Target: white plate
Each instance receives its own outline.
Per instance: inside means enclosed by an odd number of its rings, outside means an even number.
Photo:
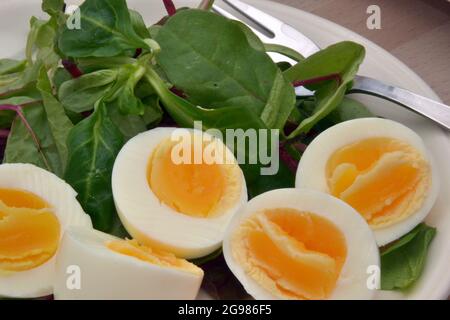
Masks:
[[[393,104],[371,97],[358,96],[373,112],[381,116],[398,121],[410,127],[422,137],[436,159],[442,182],[440,195],[436,204],[426,222],[438,228],[438,233],[432,244],[424,272],[419,282],[410,293],[406,295],[389,292],[380,292],[379,298],[383,299],[398,298],[421,299],[446,299],[450,293],[450,211],[447,199],[450,195],[450,135],[429,121]],[[434,99],[439,99],[428,85],[410,69],[389,53],[368,40],[332,22],[302,11],[275,3],[263,0],[247,0],[247,1],[292,25],[323,47],[342,40],[352,40],[365,45],[367,52],[367,57],[361,69],[361,74],[368,75],[411,90]],[[0,0],[0,38],[2,42],[0,49],[0,57],[18,57],[23,56],[25,38],[28,31],[28,22],[31,15],[44,16],[40,9],[40,0]],[[156,0],[128,0],[130,7],[137,9],[144,17],[147,23],[155,22],[160,19],[165,12],[161,2]],[[175,1],[177,6],[190,6],[198,4],[200,0],[193,1]],[[72,0],[67,3],[77,3],[80,1]]]

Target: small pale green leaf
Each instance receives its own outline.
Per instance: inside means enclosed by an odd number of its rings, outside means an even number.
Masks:
[[[117,77],[118,73],[116,70],[105,69],[107,70],[101,70],[84,75],[78,78],[67,81],[62,84],[59,89],[58,96],[64,107],[71,111],[79,113],[93,109],[95,103],[105,95],[109,91]]]
[[[145,24],[144,20],[141,15],[137,11],[129,9],[130,17],[133,28],[137,35],[144,39],[146,39],[151,38],[150,33]]]
[[[51,16],[54,16],[59,14],[63,12],[64,6],[64,0],[43,0],[42,3],[42,11],[46,12],[47,13]]]
[[[124,142],[124,137],[120,131],[109,118],[105,105],[103,103],[99,103],[96,108],[95,112],[89,117],[77,124],[71,131],[67,140],[69,155],[69,159],[65,175],[65,180],[78,192],[78,199],[85,210],[91,217],[95,228],[105,232],[111,232],[118,229],[115,227],[120,224],[119,219],[115,210],[111,186],[111,178],[114,161]]]
[[[62,177],[67,159],[66,139],[69,131],[72,129],[72,124],[65,114],[62,106],[51,93],[50,84],[44,69],[42,69],[38,82],[38,87],[42,96],[42,102],[30,105],[23,108],[23,113],[25,117],[30,125],[38,140],[39,144],[37,146],[30,133],[20,119],[17,116],[13,123],[10,135],[6,147],[4,161],[8,163],[31,163],[43,168],[56,174]]]
[[[412,286],[421,275],[424,268],[429,246],[436,234],[436,229],[428,226],[425,224],[420,224],[416,228],[396,242],[384,249],[381,254],[381,288],[384,290],[403,290]]]
[[[62,175],[65,170],[68,156],[67,144],[66,144],[68,135],[73,126],[72,122],[68,118],[61,103],[53,96],[51,84],[45,69],[43,68],[36,86],[41,92],[44,108],[47,115],[48,125],[56,147],[57,152],[58,152],[61,164],[61,171],[56,174]]]
[[[4,59],[0,59],[0,76],[14,73],[23,71],[26,65],[26,60],[22,60]]]

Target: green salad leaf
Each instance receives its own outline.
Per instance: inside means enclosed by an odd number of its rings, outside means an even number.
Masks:
[[[24,95],[23,92],[26,92],[35,90],[36,83],[42,63],[41,62],[37,62],[32,65],[27,65],[23,70],[13,73],[2,75],[0,77],[0,98],[5,99],[13,96]]]
[[[78,113],[92,110],[96,102],[106,95],[114,84],[118,76],[118,70],[112,69],[104,69],[87,74],[75,79],[64,82],[59,89],[58,95],[61,102],[67,109]]]
[[[338,106],[328,115],[317,123],[314,128],[320,131],[326,130],[330,127],[345,121],[362,118],[375,117],[375,115],[364,105],[360,102],[346,96]],[[316,107],[316,100],[314,97],[298,98],[296,109],[291,114],[289,120],[293,123],[298,124],[312,116],[314,114]]]
[[[117,69],[118,71],[116,83],[114,85],[108,93],[105,100],[106,102],[115,101],[119,109],[123,114],[138,115],[144,115],[145,107],[141,100],[135,94],[135,88],[145,73],[145,67],[137,62],[132,64],[126,64]]]
[[[148,48],[148,44],[138,35],[133,27],[132,20],[125,0],[86,0],[80,7],[81,24],[79,29],[75,28],[71,29],[66,25],[59,38],[59,49],[67,56],[78,58],[85,57],[111,57],[123,54],[127,51],[139,48]]]
[[[107,106],[108,114],[112,122],[117,126],[124,136],[126,140],[128,140],[140,133],[155,127],[162,120],[163,112],[159,104],[159,98],[154,95],[144,98],[142,101],[144,108],[144,114],[141,116],[137,115],[123,114],[116,102],[109,103]]]
[[[64,0],[43,0],[41,6],[43,11],[47,13],[51,16],[57,15],[58,14],[63,11],[65,3],[64,4]]]
[[[42,102],[31,105],[23,108],[23,113],[34,132],[39,142],[38,146],[35,141],[22,121],[18,118],[14,121],[5,151],[4,162],[9,163],[31,163],[43,168],[56,174],[63,177],[64,170],[67,159],[67,153],[66,140],[69,132],[72,128],[72,124],[66,115],[62,106],[55,97],[51,94],[51,86],[45,69],[41,68],[37,83],[37,87],[42,96]]]
[[[6,75],[23,71],[26,66],[26,60],[3,59],[2,59],[0,59],[0,76]]]
[[[147,39],[151,38],[150,32],[149,32],[148,28],[147,28],[143,18],[137,11],[133,10],[130,9],[129,12],[132,26],[137,35],[144,39]]]
[[[289,138],[295,137],[310,130],[321,120],[329,114],[340,104],[344,97],[346,92],[358,70],[359,66],[363,60],[365,55],[365,51],[364,47],[353,42],[346,41],[335,44],[307,58],[284,72],[284,74],[289,81],[293,82],[335,75],[340,79],[329,80],[319,84],[307,85],[308,89],[315,90],[316,104],[314,112],[309,118],[303,120],[296,129],[290,134]]]
[[[78,192],[78,199],[83,208],[91,217],[95,228],[102,231],[108,232],[112,232],[117,224],[119,219],[116,213],[113,198],[111,186],[111,178],[114,161],[124,142],[124,137],[108,116],[105,104],[99,101],[93,114],[76,125],[69,134],[67,141],[69,153],[67,166],[64,178]]]
[[[282,73],[265,52],[256,49],[254,44],[250,44],[246,34],[240,25],[213,13],[191,9],[180,11],[168,20],[164,26],[158,32],[156,40],[161,46],[161,52],[156,59],[172,83],[178,88],[185,92],[190,102],[213,109],[227,109],[231,107],[247,109],[259,117],[267,127],[282,129],[295,103],[295,94],[292,86],[284,77]]]
[[[406,235],[386,248],[381,253],[381,290],[403,290],[408,288],[414,284],[420,276],[424,268],[429,246],[436,234],[436,229],[427,225],[422,223]]]
[[[42,68],[40,74],[39,79],[37,83],[37,87],[41,94],[44,108],[47,115],[49,129],[50,129],[61,164],[61,168],[54,172],[61,176],[65,170],[66,162],[67,164],[68,152],[66,142],[69,132],[74,126],[65,113],[64,109],[60,102],[56,99],[52,93],[52,86],[46,72],[46,69]]]

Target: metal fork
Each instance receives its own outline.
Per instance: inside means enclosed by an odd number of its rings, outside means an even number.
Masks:
[[[450,130],[450,107],[444,104],[422,96],[407,90],[387,84],[375,79],[363,76],[356,76],[352,88],[348,93],[362,93],[378,97],[395,103],[419,114]],[[307,57],[317,52],[321,49],[310,39],[289,25],[274,17],[250,5],[239,0],[222,0],[227,4],[263,30],[267,30],[267,35],[253,27],[249,26],[264,43],[269,43],[282,45],[295,50],[305,57]],[[228,18],[248,24],[231,13],[214,4],[213,11]],[[271,53],[270,55],[275,62],[283,61],[294,62],[290,59],[280,55]],[[297,95],[301,96],[305,95],[305,88],[296,88]]]

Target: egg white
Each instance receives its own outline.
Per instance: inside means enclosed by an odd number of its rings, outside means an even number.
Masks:
[[[313,142],[307,148],[300,161],[296,177],[296,188],[309,188],[328,193],[329,189],[327,184],[326,173],[326,168],[327,162],[334,152],[343,147],[361,140],[377,137],[384,137],[393,138],[408,143],[417,150],[430,165],[431,169],[432,180],[431,187],[420,209],[410,216],[405,219],[385,228],[374,230],[376,239],[379,246],[385,245],[401,237],[410,231],[425,219],[431,210],[437,198],[439,191],[439,179],[434,160],[431,153],[426,148],[422,139],[413,131],[407,127],[391,120],[376,118],[365,118],[343,122],[328,129],[315,138]]]
[[[373,233],[364,219],[351,207],[342,201],[327,194],[307,189],[280,189],[265,193],[252,199],[230,223],[223,245],[223,252],[228,266],[250,295],[256,299],[261,300],[267,299],[271,300],[278,299],[262,287],[245,272],[243,268],[233,257],[231,244],[232,236],[239,226],[245,219],[258,212],[268,209],[287,208],[316,214],[332,222],[345,236],[347,247],[347,257],[343,266],[334,291],[329,298],[333,300],[348,299],[372,299],[376,291],[368,289],[367,282],[369,275],[367,271],[370,266],[379,267],[379,253]]]
[[[239,168],[242,184],[239,198],[235,205],[217,217],[203,218],[197,218],[182,214],[176,211],[160,201],[150,188],[147,178],[147,169],[149,160],[153,152],[160,142],[170,137],[176,128],[158,128],[138,135],[129,141],[120,152],[115,162],[112,177],[112,187],[116,209],[123,224],[129,233],[140,242],[145,244],[156,245],[181,257],[191,259],[205,256],[220,248],[227,225],[235,213],[247,200],[247,192],[244,175]],[[224,149],[230,159],[235,159],[230,150],[225,147]],[[199,130],[183,129],[196,134],[200,134]]]
[[[0,188],[17,189],[30,192],[38,196],[51,205],[53,212],[59,220],[61,233],[61,238],[66,229],[70,226],[81,226],[92,228],[91,218],[84,211],[76,199],[77,194],[72,187],[54,174],[30,164],[2,164],[0,167]],[[8,272],[0,273],[0,296],[18,298],[33,298],[47,296],[53,293],[53,283],[55,268],[55,258],[58,254],[59,248],[53,257],[43,264],[33,269],[17,272]]]
[[[118,240],[118,238],[96,230],[83,228],[71,228],[65,233],[62,243],[60,252],[57,258],[54,297],[58,300],[117,300],[121,299],[134,300],[158,300],[177,299],[188,300],[193,299],[197,296],[204,274],[195,274],[185,271],[154,265],[136,258],[118,253],[109,249],[104,245],[108,241]],[[80,288],[67,287],[67,282],[73,283],[69,276],[79,276]]]

